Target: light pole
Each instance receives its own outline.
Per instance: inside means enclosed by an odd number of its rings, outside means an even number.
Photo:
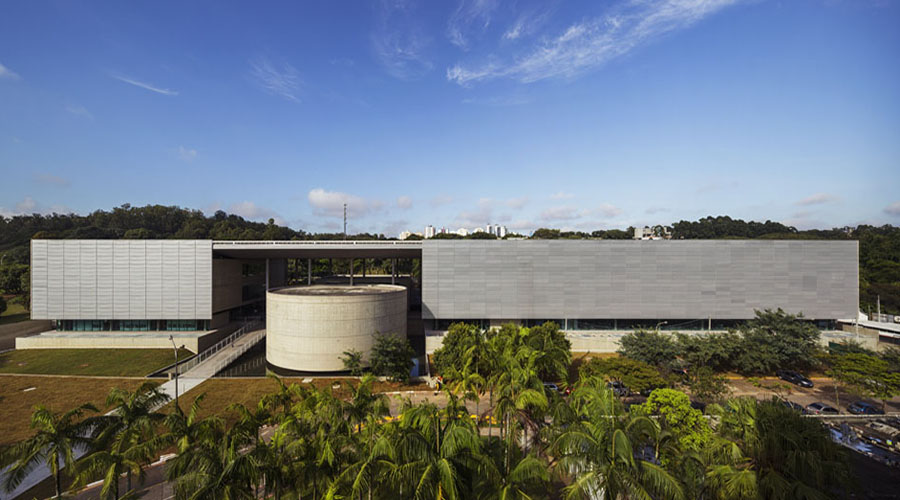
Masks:
[[[180,408],[178,404],[178,356],[177,347],[175,343],[174,339],[171,334],[168,339],[172,342],[175,358],[175,371],[174,375],[175,385],[175,402],[176,408],[179,412]]]
[[[660,326],[668,324],[668,321],[662,321],[658,323],[657,324],[655,328],[657,334],[659,331]]]

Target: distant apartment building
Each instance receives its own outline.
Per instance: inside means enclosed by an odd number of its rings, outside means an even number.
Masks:
[[[434,237],[435,233],[435,227],[431,225],[427,225],[424,230],[424,238],[428,239]]]
[[[671,229],[665,226],[657,225],[652,227],[648,226],[640,227],[635,227],[634,230],[633,239],[638,240],[652,240],[671,239]]]

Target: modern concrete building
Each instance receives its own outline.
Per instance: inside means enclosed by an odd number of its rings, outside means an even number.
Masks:
[[[343,370],[342,353],[352,350],[363,352],[363,363],[368,364],[368,354],[373,347],[376,333],[406,336],[408,304],[406,287],[393,285],[323,286],[323,285],[279,288],[268,292],[266,307],[266,357],[271,366],[281,370],[326,372]]]
[[[858,244],[854,241],[687,240],[675,241],[547,240],[428,240],[420,241],[33,240],[32,245],[32,318],[55,320],[58,329],[50,335],[20,339],[20,347],[57,347],[128,344],[159,347],[172,334],[195,338],[195,349],[203,348],[203,339],[245,317],[265,314],[266,291],[286,285],[344,284],[402,284],[408,288],[406,334],[413,336],[445,330],[452,321],[472,321],[489,327],[509,320],[527,325],[553,319],[569,332],[625,330],[640,326],[680,329],[716,329],[753,317],[755,309],[778,308],[803,315],[828,327],[836,320],[856,317],[858,306]],[[337,353],[345,331],[337,322],[329,328],[331,346],[319,346],[306,339],[315,326],[297,327],[316,313],[284,315],[272,335],[296,338],[280,351],[299,357],[314,346],[321,352]],[[347,297],[276,293],[267,294],[280,310],[284,301],[321,300],[338,304]],[[420,262],[421,276],[401,276],[396,263]],[[376,258],[391,273],[378,276],[366,275],[366,262]],[[300,370],[313,366],[312,358],[294,358],[280,366]],[[353,328],[380,329],[374,312]],[[336,320],[343,315],[337,305],[326,307]],[[294,327],[285,323],[284,317],[296,317]]]

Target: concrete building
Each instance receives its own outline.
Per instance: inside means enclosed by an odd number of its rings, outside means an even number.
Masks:
[[[435,228],[431,225],[427,225],[424,230],[424,238],[428,239],[434,237],[435,233]]]
[[[407,318],[407,289],[402,286],[390,285],[330,286],[312,285],[314,286],[278,288],[268,292],[266,320],[266,359],[275,370],[327,372],[343,370],[342,353],[351,350],[362,351],[364,363],[368,364],[368,354],[374,343],[376,333],[406,336]]]
[[[803,315],[829,328],[838,319],[855,318],[858,310],[858,244],[854,241],[689,240],[669,241],[555,240],[430,240],[414,241],[33,240],[32,245],[32,318],[53,320],[58,328],[51,334],[17,339],[17,348],[86,346],[163,347],[172,333],[199,350],[220,330],[249,316],[265,316],[274,322],[271,309],[266,315],[266,296],[278,311],[292,307],[281,302],[326,301],[335,306],[316,305],[336,318],[340,317],[342,294],[324,296],[270,292],[288,283],[288,268],[293,269],[292,283],[309,286],[319,284],[403,284],[408,290],[404,333],[413,336],[442,331],[453,321],[472,321],[488,327],[509,321],[530,325],[553,319],[569,332],[628,330],[637,326],[683,329],[717,329],[754,317],[755,309],[778,308]],[[337,352],[347,331],[336,322],[321,346],[303,336],[316,329],[297,320],[270,324],[277,337],[297,340],[293,346],[278,349],[287,357],[279,367],[297,370],[331,368],[335,360],[316,365],[310,357],[298,358],[314,343],[319,354]],[[354,260],[365,274],[365,260],[380,259],[390,274],[360,276],[345,264],[336,272],[335,261]],[[409,263],[420,258],[421,276],[401,276],[396,262]],[[366,306],[371,314],[359,321],[373,336],[379,325],[375,306]],[[281,317],[300,318],[294,312]]]

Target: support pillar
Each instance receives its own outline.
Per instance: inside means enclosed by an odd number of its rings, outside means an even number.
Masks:
[[[354,271],[353,267],[354,261],[353,263],[354,258],[350,258],[349,281],[350,286],[353,286],[353,277]]]
[[[391,284],[393,285],[395,284],[396,272],[396,259],[392,259],[391,262],[392,265],[391,270]]]
[[[270,259],[266,258],[265,284],[265,288],[267,293],[269,291],[269,287],[270,271],[269,273],[270,265]]]
[[[366,276],[366,263],[367,259],[363,257],[362,262],[362,277],[365,278]]]
[[[307,258],[307,286],[311,285],[311,259]]]

